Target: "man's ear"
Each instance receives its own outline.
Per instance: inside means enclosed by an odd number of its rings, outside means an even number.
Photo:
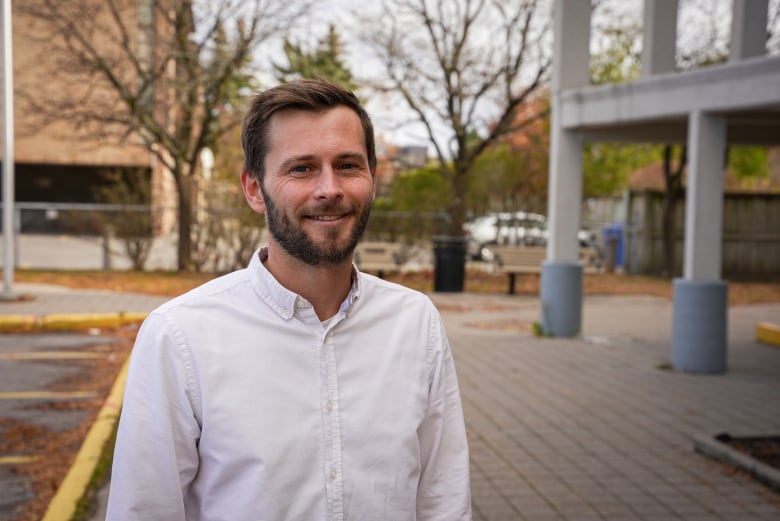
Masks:
[[[254,175],[243,170],[240,177],[243,191],[246,201],[253,210],[258,213],[265,213],[266,209],[265,203],[263,198],[262,189],[259,182]]]

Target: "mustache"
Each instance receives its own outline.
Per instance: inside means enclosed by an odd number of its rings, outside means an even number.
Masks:
[[[352,213],[356,213],[358,209],[357,205],[348,205],[329,203],[323,204],[308,208],[302,209],[299,213],[304,216],[331,215],[344,215]]]

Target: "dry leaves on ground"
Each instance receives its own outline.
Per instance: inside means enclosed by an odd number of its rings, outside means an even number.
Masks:
[[[105,353],[106,357],[77,361],[61,361],[55,362],[84,368],[76,375],[58,380],[49,386],[49,391],[95,391],[97,395],[91,398],[39,402],[25,406],[45,415],[47,410],[62,411],[77,411],[84,415],[77,426],[66,430],[56,431],[37,425],[8,418],[0,419],[0,430],[3,435],[0,444],[0,455],[17,454],[34,455],[36,459],[32,462],[13,466],[12,471],[28,479],[34,496],[33,500],[23,505],[12,521],[33,521],[41,519],[70,466],[96,416],[112,387],[121,367],[129,353],[138,326],[127,326],[103,333],[116,338],[116,342],[85,347],[84,351],[97,351]]]
[[[178,295],[213,278],[214,274],[196,273],[110,271],[88,271],[78,272],[21,270],[16,272],[16,281],[55,284],[68,287],[133,292],[169,296]],[[672,298],[673,284],[671,279],[656,277],[601,273],[584,275],[584,291],[586,295],[646,295]],[[729,304],[734,305],[780,302],[780,279],[769,281],[728,281]],[[466,292],[505,294],[508,289],[508,279],[506,275],[473,270],[466,274],[465,288]],[[430,270],[421,272],[388,274],[387,279],[421,291],[433,291],[433,274]],[[517,276],[515,287],[517,295],[539,295],[539,274],[522,274]]]

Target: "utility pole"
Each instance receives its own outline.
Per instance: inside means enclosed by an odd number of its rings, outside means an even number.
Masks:
[[[2,0],[2,30],[3,52],[2,96],[3,140],[2,175],[3,203],[3,273],[4,277],[3,298],[8,299],[13,297],[13,280],[15,271],[14,238],[14,199],[15,195],[14,180],[14,114],[13,91],[13,36],[11,20],[12,5],[10,0]]]

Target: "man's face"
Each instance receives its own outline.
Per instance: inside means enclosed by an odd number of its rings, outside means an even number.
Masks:
[[[280,111],[272,116],[269,128],[269,151],[265,158],[265,175],[261,189],[262,203],[252,208],[265,213],[271,240],[268,247],[272,251],[278,247],[285,253],[310,265],[331,266],[351,261],[351,255],[366,226],[375,192],[374,180],[369,168],[362,127],[358,116],[348,107],[336,107],[323,112],[296,110]],[[247,192],[247,180],[243,187]]]

